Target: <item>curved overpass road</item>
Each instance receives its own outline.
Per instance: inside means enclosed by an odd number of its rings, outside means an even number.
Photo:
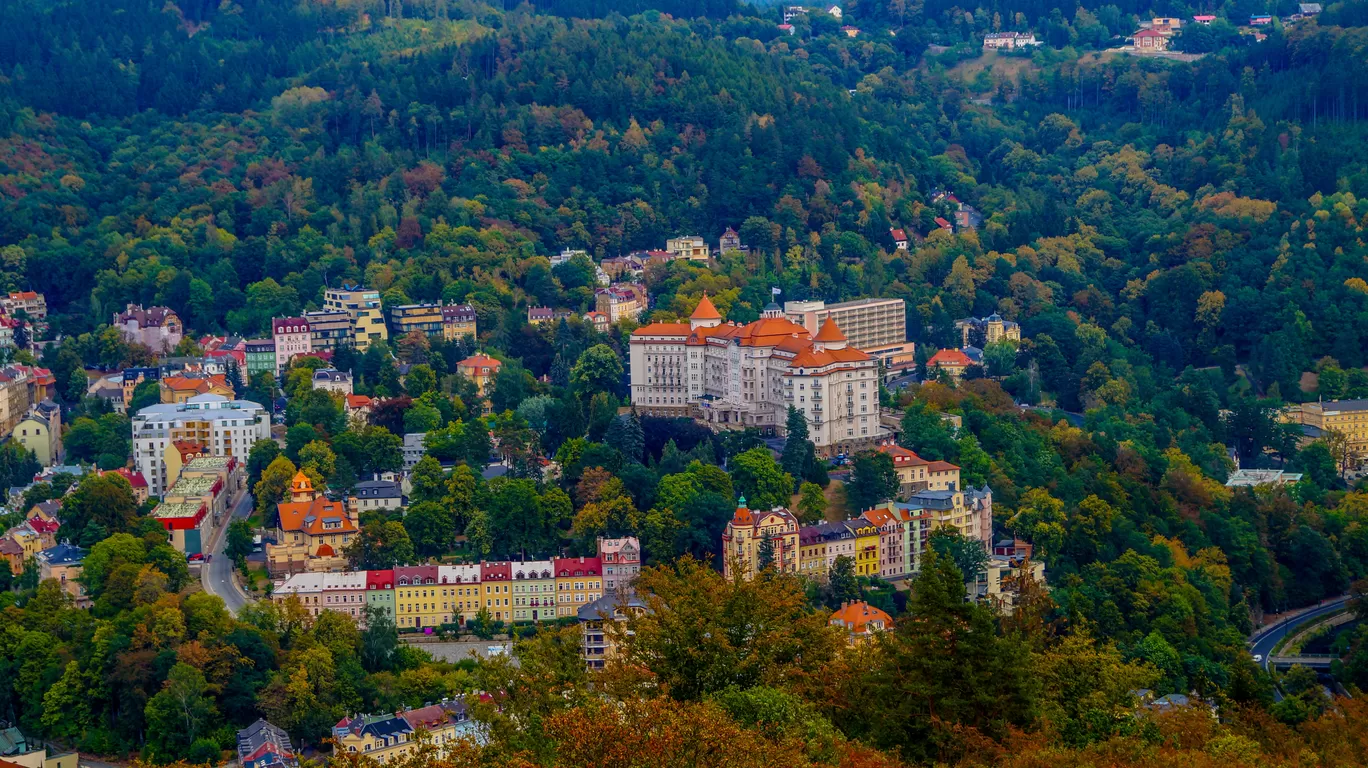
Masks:
[[[1269,659],[1275,646],[1279,641],[1298,630],[1307,624],[1316,622],[1328,615],[1344,608],[1348,599],[1347,595],[1329,600],[1321,605],[1284,620],[1265,629],[1249,643],[1251,654],[1261,656],[1260,666],[1268,671]]]
[[[224,553],[226,546],[226,532],[228,525],[232,520],[248,517],[252,509],[252,495],[244,492],[233,507],[223,525],[212,533],[213,538],[210,549],[212,556],[209,561],[201,565],[201,580],[205,591],[222,598],[228,611],[235,616],[247,605],[249,599],[233,577],[233,563]]]

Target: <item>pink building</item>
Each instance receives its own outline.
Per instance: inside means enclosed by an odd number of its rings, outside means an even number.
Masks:
[[[302,317],[275,318],[272,322],[272,333],[275,343],[275,358],[277,375],[281,374],[288,365],[291,359],[297,355],[312,353],[312,339],[309,322]]]

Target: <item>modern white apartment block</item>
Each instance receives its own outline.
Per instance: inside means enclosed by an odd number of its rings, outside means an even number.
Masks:
[[[187,441],[201,445],[208,456],[233,456],[245,461],[254,442],[270,438],[270,413],[261,405],[250,401],[232,400],[220,395],[205,394],[193,397],[183,403],[157,404],[142,409],[132,418],[132,433],[136,469],[146,478],[151,495],[162,497],[168,485],[165,455],[173,441]]]

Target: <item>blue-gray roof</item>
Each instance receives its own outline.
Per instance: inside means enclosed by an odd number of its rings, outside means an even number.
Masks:
[[[51,566],[75,565],[82,562],[87,553],[83,548],[64,542],[53,547],[39,552],[37,558]]]

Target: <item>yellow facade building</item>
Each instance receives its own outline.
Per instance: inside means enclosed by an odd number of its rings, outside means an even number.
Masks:
[[[800,569],[799,523],[793,514],[782,506],[766,511],[748,509],[744,497],[738,501],[738,506],[722,537],[724,565],[724,572],[729,579],[738,572],[744,578],[753,578],[758,571],[763,542],[768,541],[773,556],[772,568],[796,574]]]
[[[556,617],[577,617],[580,608],[602,597],[602,571],[601,558],[596,557],[557,558],[553,560],[557,591],[556,596]]]
[[[378,291],[354,286],[334,289],[326,289],[324,296],[324,309],[347,312],[351,318],[354,347],[363,352],[372,342],[388,340],[388,332],[383,315],[381,297]]]
[[[879,528],[863,518],[855,518],[844,522],[855,539],[855,575],[877,577],[880,573],[880,535]]]

